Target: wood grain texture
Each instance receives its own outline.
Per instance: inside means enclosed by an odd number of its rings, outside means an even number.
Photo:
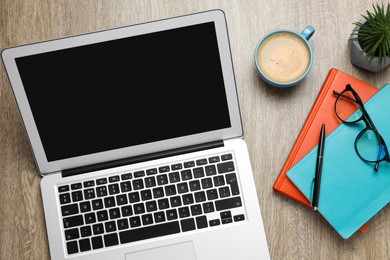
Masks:
[[[354,234],[349,240],[343,240],[320,215],[294,201],[273,191],[272,185],[284,162],[330,68],[334,67],[378,87],[390,82],[390,69],[374,74],[355,67],[350,63],[347,43],[353,24],[366,9],[371,9],[371,0],[316,0],[284,0],[280,1],[262,0],[200,0],[129,1],[123,0],[75,0],[61,1],[39,0],[0,0],[0,49],[11,46],[133,24],[211,9],[222,9],[226,15],[245,135],[251,157],[264,224],[272,259],[389,259],[390,210],[387,206],[369,222],[366,232]],[[50,259],[39,184],[40,180],[11,89],[3,65],[0,71],[0,259]],[[293,88],[281,90],[268,86],[258,76],[253,65],[253,52],[260,37],[274,29],[286,28],[301,31],[309,23],[317,30],[310,41],[314,52],[314,61],[312,69],[305,81]]]

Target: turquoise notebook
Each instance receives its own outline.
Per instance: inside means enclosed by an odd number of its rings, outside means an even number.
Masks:
[[[390,162],[382,161],[377,172],[374,171],[374,164],[362,161],[355,152],[354,144],[356,137],[365,127],[364,121],[353,124],[342,124],[327,136],[325,140],[324,156],[319,199],[318,210],[343,238],[348,238],[390,201]],[[384,139],[390,150],[390,84],[386,84],[373,96],[365,103],[365,107],[373,121],[377,129]],[[315,174],[317,147],[315,147],[286,173],[289,178],[311,202],[312,199],[313,179]]]

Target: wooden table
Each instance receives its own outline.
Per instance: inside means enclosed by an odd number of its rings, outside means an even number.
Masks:
[[[0,0],[0,49],[10,46],[138,23],[211,9],[222,9],[226,14],[245,135],[251,158],[269,247],[272,259],[390,259],[390,210],[388,206],[373,217],[364,233],[357,233],[347,240],[342,239],[324,219],[310,209],[274,191],[272,186],[293,144],[329,69],[335,67],[378,87],[390,81],[390,68],[375,74],[354,67],[350,62],[347,44],[350,33],[354,26],[353,22],[360,19],[360,14],[372,8],[370,0],[319,0],[315,1],[305,0],[228,0],[212,1],[200,0],[186,1],[182,0],[150,1],[100,0],[92,1]],[[32,154],[4,68],[0,68],[0,259],[50,259],[40,192],[40,177],[34,164]],[[303,83],[290,89],[276,89],[265,84],[256,73],[253,62],[253,53],[258,39],[270,30],[285,28],[300,31],[309,23],[317,30],[310,40],[315,57],[311,72]]]

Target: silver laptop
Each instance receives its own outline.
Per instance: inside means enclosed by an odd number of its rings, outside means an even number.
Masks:
[[[214,10],[205,12],[126,27],[9,48],[2,52],[2,57],[27,133],[42,180],[41,187],[51,258],[56,259],[112,259],[143,260],[268,259],[269,254],[247,148],[244,141],[225,18],[221,10]]]

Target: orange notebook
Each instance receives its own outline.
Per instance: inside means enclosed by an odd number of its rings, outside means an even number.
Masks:
[[[340,92],[345,89],[346,84],[350,84],[359,95],[364,102],[370,98],[379,89],[371,85],[341,71],[334,68],[331,68],[310,111],[296,140],[273,186],[274,189],[310,207],[310,203],[306,198],[290,180],[286,177],[286,172],[307,153],[318,144],[318,136],[322,123],[326,123],[326,135],[332,131],[341,123],[334,113],[334,100],[333,90]],[[365,224],[359,230],[363,232],[367,224]]]

